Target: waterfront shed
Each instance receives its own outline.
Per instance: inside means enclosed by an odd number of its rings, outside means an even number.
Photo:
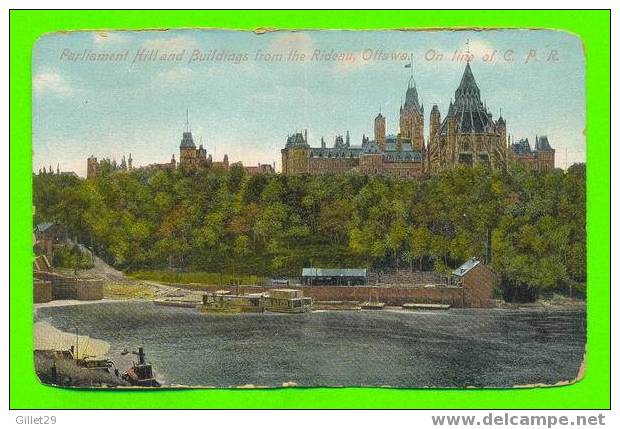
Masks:
[[[367,284],[368,277],[366,269],[348,268],[329,269],[323,268],[303,268],[302,273],[302,284],[311,285],[344,285],[346,286]]]
[[[498,281],[498,276],[489,266],[484,264],[473,256],[452,272],[452,283],[463,287],[463,305],[466,307],[489,307],[494,305],[493,301]]]

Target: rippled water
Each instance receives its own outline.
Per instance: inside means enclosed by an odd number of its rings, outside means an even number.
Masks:
[[[62,330],[74,332],[76,326],[82,334],[110,342],[109,356],[122,368],[129,366],[131,358],[120,355],[120,351],[143,345],[157,375],[166,385],[207,386],[236,386],[243,385],[278,386],[290,381],[302,386],[385,386],[408,387],[438,386],[444,387],[481,386],[501,387],[538,383],[550,384],[575,379],[583,356],[585,344],[585,312],[581,310],[544,310],[456,309],[428,312],[359,311],[317,312],[297,315],[273,314],[205,315],[192,309],[160,307],[148,302],[119,302],[40,308],[37,317]]]

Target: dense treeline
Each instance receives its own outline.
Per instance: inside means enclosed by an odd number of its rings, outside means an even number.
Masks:
[[[66,226],[71,236],[90,247],[110,264],[125,270],[174,269],[261,275],[299,275],[302,266],[347,267],[366,267],[381,269],[449,270],[473,255],[484,259],[487,230],[492,231],[492,265],[502,275],[505,298],[529,299],[541,290],[564,290],[583,287],[586,277],[585,240],[585,164],[575,164],[566,173],[559,170],[539,173],[516,169],[509,174],[480,168],[458,168],[419,182],[406,182],[380,177],[370,178],[361,175],[287,176],[278,175],[246,177],[242,168],[234,167],[227,173],[206,170],[190,174],[179,171],[137,171],[116,173],[90,180],[67,175],[34,175],[35,221],[56,221]]]

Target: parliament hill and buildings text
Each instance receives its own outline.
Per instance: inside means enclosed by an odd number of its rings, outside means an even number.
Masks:
[[[412,74],[406,91],[404,104],[401,103],[398,135],[386,134],[386,118],[380,113],[374,118],[374,138],[363,136],[360,145],[351,144],[349,134],[336,136],[333,145],[328,146],[322,137],[319,146],[309,145],[307,132],[299,132],[289,135],[281,152],[282,160],[282,174],[358,173],[368,175],[383,175],[405,179],[421,178],[458,165],[485,165],[495,169],[507,169],[510,165],[519,164],[536,171],[553,170],[555,162],[555,153],[546,136],[536,136],[533,149],[527,138],[513,141],[507,131],[507,122],[501,115],[496,120],[481,98],[480,91],[468,61],[461,80],[444,118],[436,105],[431,108],[429,119],[429,134],[425,139],[424,130],[424,105],[419,102],[418,91]],[[228,170],[235,165],[242,167],[248,175],[275,173],[275,165],[258,163],[254,166],[245,166],[240,162],[230,163],[226,154],[221,161],[215,161],[202,145],[196,146],[190,129],[188,117],[179,148],[179,160],[173,154],[170,162],[139,167],[147,169],[178,169],[191,170],[207,168],[222,170]],[[133,160],[130,153],[128,160],[124,157],[119,164],[108,159],[98,160],[94,155],[87,159],[87,177],[95,177],[104,171],[133,170]]]

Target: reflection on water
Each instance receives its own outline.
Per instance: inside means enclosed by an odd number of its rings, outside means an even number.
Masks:
[[[131,365],[130,357],[119,354],[124,349],[143,345],[159,378],[167,385],[234,386],[245,385],[278,386],[291,381],[303,386],[343,386],[452,387],[473,386],[500,387],[539,383],[551,384],[576,378],[583,355],[585,344],[585,312],[581,310],[545,310],[453,309],[441,312],[319,312],[295,315],[271,314],[205,315],[191,309],[159,307],[147,302],[119,302],[38,309],[38,318],[64,331],[74,331],[76,326],[81,333],[110,343],[109,356],[122,368]]]

